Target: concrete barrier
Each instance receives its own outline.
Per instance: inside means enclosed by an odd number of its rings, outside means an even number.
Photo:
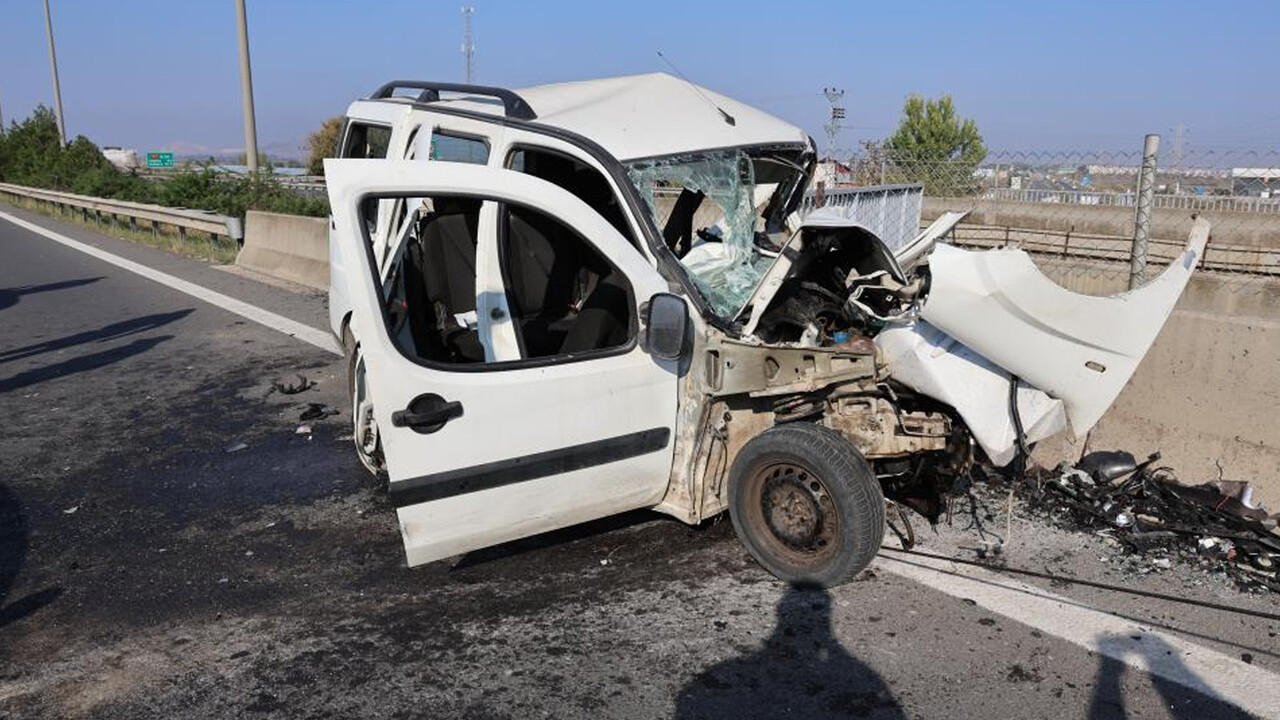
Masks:
[[[324,219],[255,211],[248,211],[246,215],[244,244],[236,259],[237,266],[317,289],[327,290],[329,283],[328,222]]]
[[[1249,481],[1272,510],[1280,510],[1280,424],[1275,420],[1280,403],[1280,282],[1261,278],[1242,284],[1239,278],[1197,272],[1155,344],[1109,412],[1088,437],[1088,450],[1125,449],[1141,457],[1158,450],[1162,453],[1161,464],[1173,467],[1182,481],[1193,484],[1222,478]],[[1123,292],[1129,270],[1126,263],[1098,263],[1096,268],[1082,269],[1079,262],[1040,261],[1045,273],[1072,290],[1093,294]],[[1037,461],[1050,466],[1063,459],[1075,460],[1085,447],[1058,439],[1036,450]]]

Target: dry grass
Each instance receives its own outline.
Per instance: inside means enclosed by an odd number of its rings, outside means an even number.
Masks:
[[[140,221],[136,230],[123,222],[118,224],[105,217],[100,225],[92,219],[84,220],[78,212],[62,213],[55,207],[27,199],[16,200],[10,197],[0,196],[0,202],[33,211],[60,221],[112,236],[218,264],[229,264],[234,262],[238,251],[238,245],[232,240],[195,231],[187,231],[185,240],[171,227],[160,225],[149,227],[147,221]]]

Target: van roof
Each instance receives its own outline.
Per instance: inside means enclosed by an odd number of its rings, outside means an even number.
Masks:
[[[719,148],[771,144],[807,144],[811,141],[801,128],[733,99],[664,73],[647,74],[539,85],[513,91],[536,113],[536,122],[568,130],[592,140],[623,161]],[[500,98],[464,94],[430,103],[501,116],[506,111]]]

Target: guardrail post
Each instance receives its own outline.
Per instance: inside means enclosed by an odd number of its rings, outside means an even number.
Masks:
[[[1147,134],[1144,140],[1143,159],[1138,181],[1134,237],[1132,246],[1129,285],[1130,290],[1143,284],[1146,267],[1151,224],[1157,160],[1160,136],[1155,134]]]

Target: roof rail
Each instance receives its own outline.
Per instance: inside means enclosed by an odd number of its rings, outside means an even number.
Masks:
[[[510,90],[503,88],[456,83],[425,81],[396,80],[385,84],[370,95],[370,99],[381,99],[393,97],[396,91],[402,89],[412,89],[421,91],[415,100],[422,103],[440,101],[440,92],[456,92],[495,98],[503,101],[505,116],[525,120],[535,120],[537,115],[522,97]]]

